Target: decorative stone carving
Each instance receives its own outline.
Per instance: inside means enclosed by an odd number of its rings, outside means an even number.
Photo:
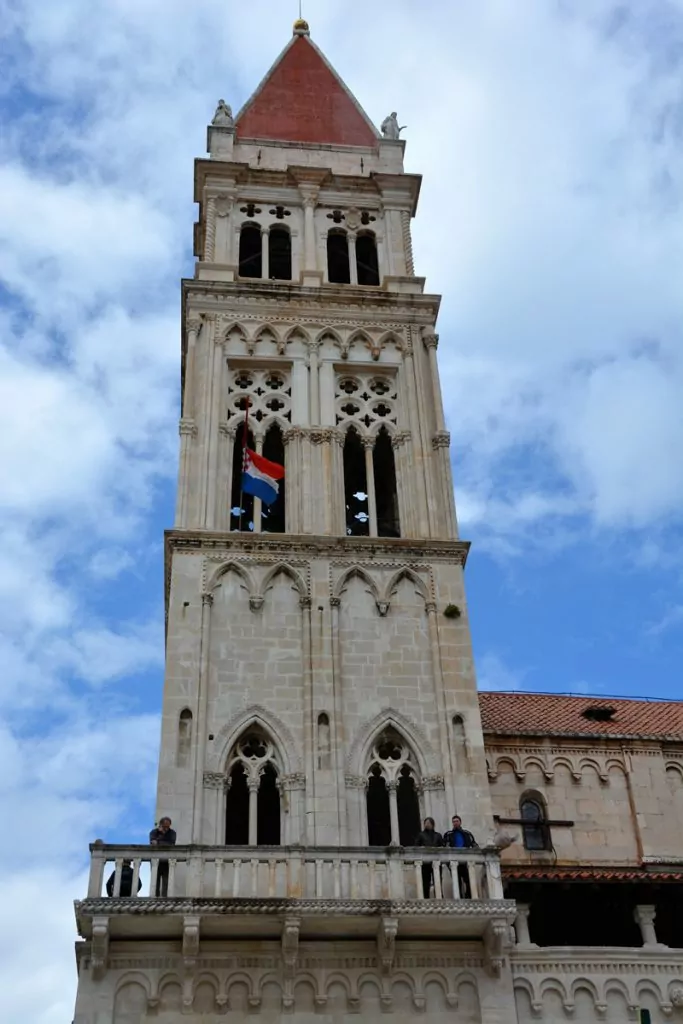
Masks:
[[[378,600],[376,604],[380,617],[385,617],[387,614],[391,603],[387,600]]]
[[[400,132],[407,126],[399,126],[396,112],[394,111],[389,114],[383,121],[381,125],[381,132],[385,139],[396,140],[400,139]]]
[[[236,195],[233,193],[222,193],[216,197],[215,208],[216,216],[223,218],[227,217],[231,212],[235,201]]]
[[[220,790],[224,790],[229,788],[230,779],[223,774],[216,772],[203,772],[203,783],[205,788]]]
[[[183,926],[182,953],[184,968],[188,971],[194,970],[199,952],[200,926],[201,919],[199,915],[188,915],[184,917]]]
[[[286,791],[302,790],[305,789],[306,781],[306,777],[304,773],[297,773],[299,772],[281,776],[281,782],[282,788]]]
[[[258,594],[254,594],[249,596],[249,606],[252,612],[256,612],[261,610],[263,606],[264,602],[264,596]]]
[[[92,926],[91,953],[91,965],[92,975],[95,980],[100,980],[106,974],[109,948],[109,916],[94,916]]]
[[[195,437],[197,436],[197,427],[194,419],[186,418],[181,418],[179,422],[179,432],[180,436],[185,435]]]
[[[435,450],[442,448],[450,448],[451,438],[449,431],[441,431],[434,434],[431,439],[432,447]]]
[[[394,918],[383,917],[380,923],[377,936],[378,966],[381,973],[385,975],[390,974],[393,967],[396,951],[395,946],[395,942],[398,931],[398,920]]]
[[[410,431],[406,430],[402,431],[397,431],[391,438],[392,447],[396,450],[403,446],[403,444],[409,442],[412,436]]]
[[[365,790],[368,785],[368,780],[365,776],[347,775],[345,777],[345,782],[346,788],[353,789],[358,789]]]
[[[439,335],[436,333],[429,331],[430,332],[425,331],[423,334],[423,342],[425,347],[437,349],[439,341]]]
[[[222,99],[220,98],[214,115],[212,121],[212,125],[215,126],[234,128],[234,120],[231,107]]]
[[[445,786],[444,776],[440,774],[434,774],[436,775],[426,776],[422,779],[422,789],[425,791],[435,791],[444,790]]]
[[[670,991],[669,998],[673,1007],[677,1009],[683,1009],[683,987],[679,986],[675,986]]]
[[[281,942],[285,976],[291,979],[295,976],[296,972],[299,946],[299,940],[300,920],[297,918],[290,917],[285,919],[282,932],[282,937]]]
[[[506,955],[510,947],[510,930],[507,922],[500,918],[489,921],[484,932],[484,940],[485,960],[488,971],[495,977],[499,977],[504,967]]]

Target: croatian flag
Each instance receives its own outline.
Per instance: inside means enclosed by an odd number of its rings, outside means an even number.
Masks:
[[[284,467],[268,460],[245,446],[244,453],[244,466],[242,482],[242,491],[261,499],[264,505],[269,506],[277,499],[279,491],[278,481],[284,477]]]

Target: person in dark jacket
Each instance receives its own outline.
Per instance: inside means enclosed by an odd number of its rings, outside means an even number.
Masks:
[[[462,849],[476,849],[478,845],[472,833],[462,828],[462,821],[459,815],[454,815],[452,819],[452,828],[444,834],[444,845],[449,848]],[[471,891],[468,865],[463,862],[458,864],[458,881],[461,899],[471,899]]]
[[[435,830],[435,823],[433,818],[429,817],[424,820],[424,825],[423,829],[419,834],[416,840],[415,845],[419,847],[443,847],[444,843],[442,835]],[[433,880],[433,866],[432,862],[422,863],[422,874],[423,894],[424,898],[429,898],[430,891]]]
[[[131,897],[132,893],[133,877],[134,873],[131,860],[124,860],[122,864],[119,892],[119,897]],[[106,890],[109,897],[114,897],[114,890],[116,871],[113,871],[106,884]],[[138,879],[137,891],[139,892],[142,886],[142,882]]]
[[[167,816],[160,819],[158,826],[151,830],[149,836],[150,845],[159,846],[174,846],[176,843],[176,832],[171,828],[172,823],[171,819]],[[159,860],[157,876],[155,896],[167,897],[168,893],[169,863],[165,860]]]

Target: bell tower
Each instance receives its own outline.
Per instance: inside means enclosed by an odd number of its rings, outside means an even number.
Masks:
[[[404,142],[394,113],[378,130],[297,20],[291,41],[237,115],[221,100],[208,133],[208,158],[195,161],[195,274],[182,284],[182,403],[176,524],[166,535],[166,661],[157,814],[171,816],[178,840],[174,849],[93,844],[89,897],[77,905],[79,984],[76,1024],[230,1020],[396,1015],[401,1020],[506,1022],[516,1019],[507,951],[515,905],[503,899],[498,852],[490,843],[492,820],[463,581],[468,544],[459,539],[437,360],[439,302],[416,272],[410,236],[422,179],[403,170]],[[285,470],[277,499],[267,506],[242,489],[244,430],[249,447]],[[478,850],[427,851],[413,845],[426,815],[444,832],[456,811],[479,841]],[[139,897],[122,895],[123,861],[144,884]],[[103,878],[114,870],[113,897],[103,897]],[[161,871],[168,891],[156,896]]]

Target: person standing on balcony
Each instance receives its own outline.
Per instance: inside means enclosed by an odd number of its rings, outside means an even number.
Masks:
[[[132,862],[129,860],[124,860],[122,864],[119,891],[118,896],[123,897],[132,897],[133,872]],[[114,897],[114,889],[116,873],[114,870],[106,883],[106,890],[109,897]],[[142,882],[138,879],[137,891],[139,892],[142,886]]]
[[[444,845],[449,848],[462,849],[474,849],[479,847],[471,832],[462,828],[462,821],[459,815],[454,815],[452,819],[452,829],[447,831],[444,836]],[[461,899],[471,899],[471,891],[468,865],[462,861],[458,866],[458,881]]]
[[[427,817],[424,821],[424,825],[423,829],[419,834],[416,840],[415,845],[419,847],[443,847],[444,843],[442,835],[435,830],[435,823],[433,818]],[[423,894],[424,898],[429,898],[430,891],[433,880],[433,866],[432,862],[422,863],[422,874]]]
[[[176,831],[172,829],[172,820],[168,817],[163,817],[151,831],[149,835],[149,841],[151,846],[174,846],[176,842]],[[159,860],[155,895],[159,897],[166,897],[168,893],[169,863],[165,860]]]

